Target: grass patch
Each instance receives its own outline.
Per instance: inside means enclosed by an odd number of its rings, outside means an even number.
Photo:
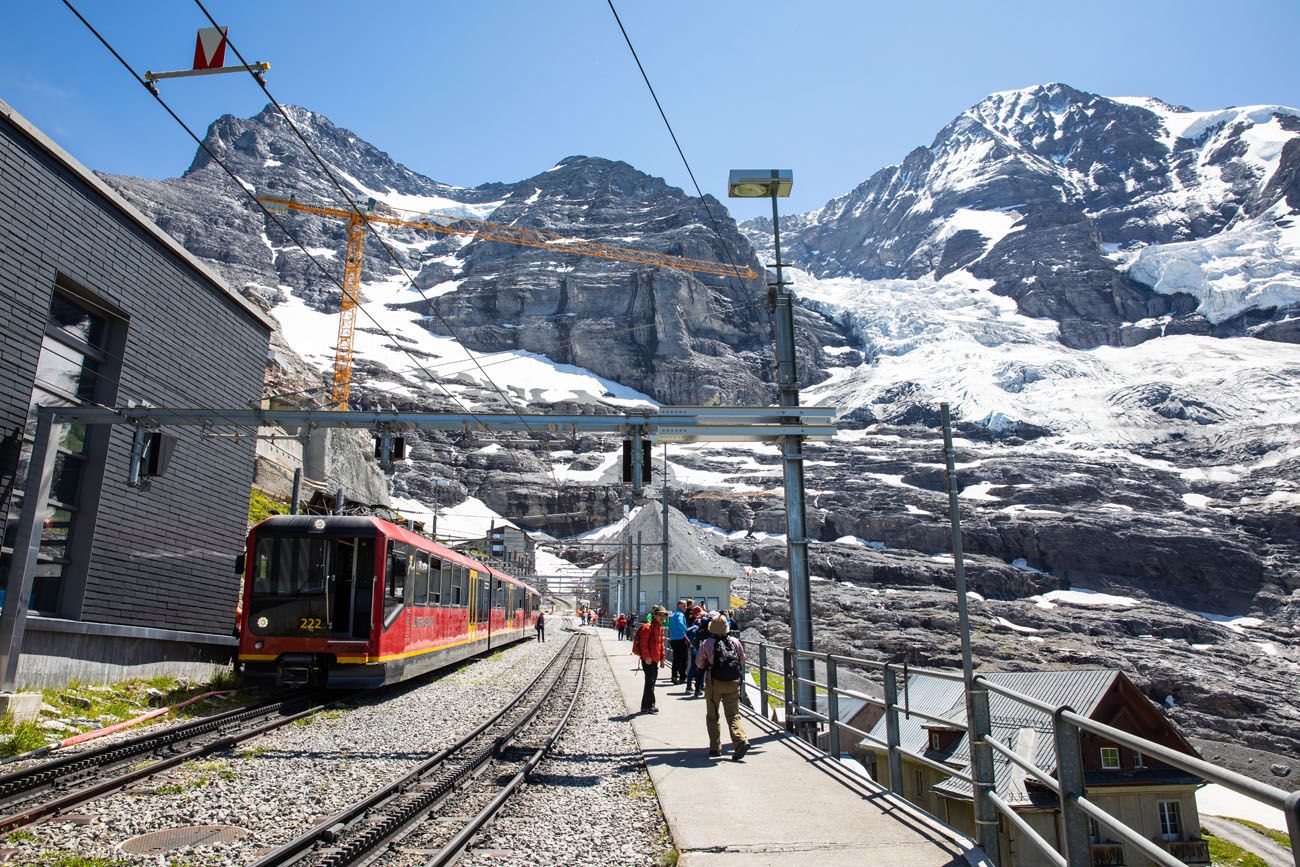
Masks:
[[[766,671],[767,684],[767,688],[770,698],[774,699],[784,695],[785,681],[783,675],[770,670]],[[751,678],[756,686],[761,686],[760,676],[760,672],[757,667],[753,667],[750,671]]]
[[[248,512],[248,526],[252,526],[272,516],[288,514],[290,510],[289,505],[270,497],[255,489],[251,489]]]
[[[38,839],[34,833],[24,830],[17,830],[8,835],[6,842],[11,844],[15,843],[32,842]]]
[[[110,684],[88,683],[72,680],[64,687],[41,690],[43,702],[53,709],[52,714],[70,723],[73,732],[85,732],[137,717],[155,708],[175,705],[207,692],[227,690],[231,695],[193,704],[172,713],[173,718],[191,718],[210,714],[214,710],[248,703],[256,698],[256,692],[240,689],[242,677],[227,669],[222,669],[206,682],[182,680],[170,675],[131,679]]]
[[[334,708],[321,711],[315,714],[307,716],[295,721],[293,725],[297,727],[304,727],[309,726],[319,721],[325,721],[340,718],[346,714],[348,710],[341,708]]]
[[[129,867],[130,862],[126,860],[86,856],[74,851],[62,850],[48,850],[38,855],[36,860],[28,863],[38,864],[44,867]]]
[[[6,758],[46,746],[48,742],[46,733],[33,721],[15,722],[11,713],[0,714],[0,758]]]
[[[633,781],[629,787],[628,794],[628,798],[651,798],[655,797],[655,790],[653,784],[646,780],[637,779]]]
[[[1218,867],[1268,867],[1267,863],[1260,857],[1208,832],[1203,830],[1202,833],[1207,841],[1212,864]]]
[[[1286,832],[1280,831],[1253,821],[1234,817],[1224,817],[1236,822],[1272,839],[1283,847],[1290,848],[1291,844],[1290,836]]]

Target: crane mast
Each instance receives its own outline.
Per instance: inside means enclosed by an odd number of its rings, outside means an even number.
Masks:
[[[365,237],[369,223],[496,241],[558,252],[744,279],[756,278],[758,274],[748,266],[726,265],[716,262],[588,241],[542,230],[432,213],[407,212],[369,199],[365,213],[355,209],[302,203],[295,199],[265,196],[257,198],[269,211],[280,213],[295,211],[348,220],[347,247],[344,263],[343,287],[330,402],[339,410],[347,409],[352,369],[352,361]]]

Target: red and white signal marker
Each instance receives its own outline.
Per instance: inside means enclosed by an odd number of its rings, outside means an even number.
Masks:
[[[146,84],[153,93],[158,94],[156,82],[163,79],[187,77],[234,72],[252,72],[261,82],[263,74],[271,67],[269,63],[259,61],[250,65],[224,66],[225,52],[228,42],[228,27],[215,27],[198,29],[195,46],[193,69],[187,70],[155,73],[148,70],[145,75]]]
[[[194,57],[193,70],[199,70],[219,69],[224,66],[224,59],[227,42],[228,27],[206,28],[198,30],[197,34]]]

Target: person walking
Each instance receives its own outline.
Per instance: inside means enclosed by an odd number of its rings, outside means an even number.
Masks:
[[[732,635],[725,615],[715,615],[709,620],[708,630],[710,637],[701,643],[696,659],[697,666],[706,672],[705,698],[706,702],[706,725],[710,741],[709,752],[710,757],[721,757],[721,748],[718,706],[721,702],[733,748],[732,761],[740,761],[749,749],[748,739],[740,716],[739,701],[745,662],[744,645]]]
[[[672,615],[668,622],[668,636],[672,651],[672,684],[684,683],[688,659],[686,634],[687,630],[686,613],[686,602],[683,598],[677,604],[677,609]]]
[[[640,712],[647,713],[657,713],[654,689],[658,671],[665,664],[664,653],[664,632],[663,625],[668,613],[661,606],[655,605],[645,623],[639,628],[633,641],[632,652],[639,657],[643,674],[645,678]]]
[[[627,636],[628,619],[626,614],[620,613],[616,621],[616,627],[619,640],[624,640]]]
[[[688,642],[690,646],[690,664],[688,668],[685,694],[692,694],[696,697],[703,696],[705,675],[703,670],[698,667],[698,651],[701,644],[708,636],[708,627],[709,619],[706,613],[697,607],[694,623],[688,631]]]
[[[545,641],[545,615],[539,611],[535,623],[536,641],[544,643]]]

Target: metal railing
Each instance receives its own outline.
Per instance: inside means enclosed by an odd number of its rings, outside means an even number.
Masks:
[[[760,713],[770,719],[773,707],[781,707],[787,732],[825,728],[827,753],[838,759],[843,732],[886,750],[890,790],[902,797],[903,758],[971,784],[979,817],[979,801],[992,806],[1056,867],[1101,867],[1124,864],[1124,844],[1130,844],[1145,857],[1166,867],[1208,863],[1208,846],[1203,839],[1174,841],[1152,840],[1097,805],[1086,796],[1081,745],[1082,733],[1091,734],[1280,810],[1285,814],[1294,864],[1300,867],[1300,791],[1289,793],[1217,765],[1088,718],[1065,706],[1055,706],[975,674],[970,697],[975,719],[974,728],[964,719],[944,718],[910,706],[907,678],[915,675],[961,684],[965,693],[963,673],[790,648],[746,641],[748,677],[757,670]],[[1061,849],[1030,826],[997,792],[994,778],[982,779],[972,762],[969,773],[901,745],[900,713],[966,733],[972,753],[982,744],[1056,795],[1064,830]],[[990,693],[1045,715],[1051,724],[1056,760],[1056,772],[1041,768],[993,736],[989,708]],[[839,701],[847,696],[883,709],[886,737],[882,739],[843,720]],[[824,666],[824,681],[812,680],[813,693],[825,696],[825,713],[798,704],[798,657]],[[840,674],[847,667],[871,673],[883,684],[883,698],[839,686]],[[1089,818],[1122,842],[1099,844],[1090,839]],[[768,681],[774,673],[782,677],[779,693]],[[996,840],[997,828],[985,829]],[[900,702],[900,673],[904,678]],[[987,835],[977,834],[983,844]]]

